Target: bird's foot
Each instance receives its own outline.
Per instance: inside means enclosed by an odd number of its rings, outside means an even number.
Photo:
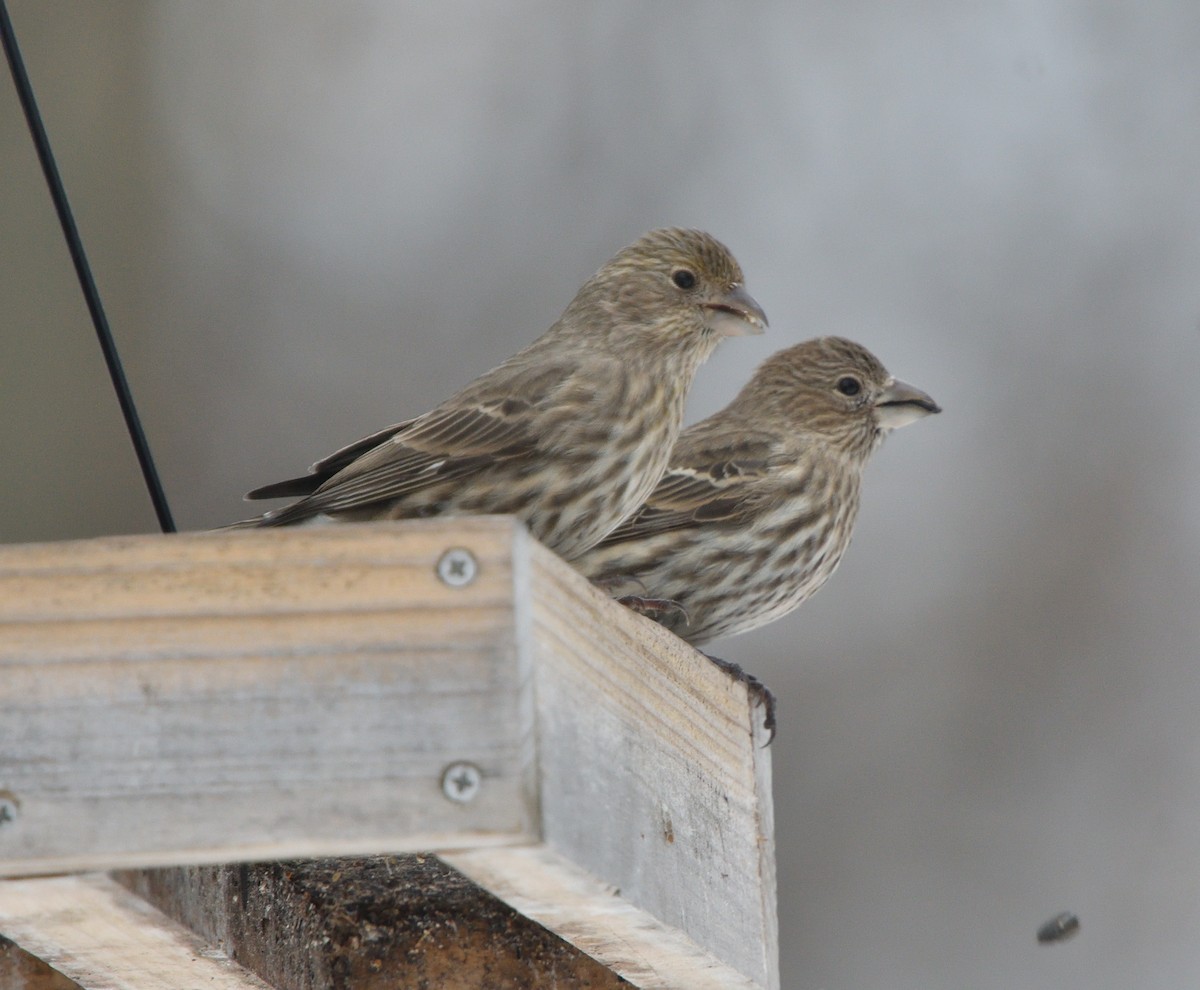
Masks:
[[[776,700],[773,694],[760,679],[748,673],[738,664],[704,653],[705,657],[736,680],[745,684],[751,697],[764,707],[764,727],[769,734],[764,747],[769,745],[773,742],[776,730]]]

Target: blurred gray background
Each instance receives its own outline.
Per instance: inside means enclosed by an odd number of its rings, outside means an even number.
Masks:
[[[247,515],[241,492],[297,471],[346,441],[425,409],[537,336],[607,256],[654,225],[708,228],[734,249],[773,325],[765,337],[728,341],[704,370],[691,402],[693,419],[722,406],[768,353],[818,333],[851,335],[944,404],[945,414],[893,435],[870,468],[855,543],[829,587],[785,621],[713,648],[765,678],[778,694],[782,722],[774,751],[784,985],[799,988],[1171,988],[1200,985],[1200,542],[1197,372],[1200,342],[1200,3],[1166,2],[681,3],[111,2],[12,0],[10,8],[180,528],[207,528]],[[0,85],[0,461],[0,542],[54,540],[156,528],[8,77]],[[1061,947],[1038,947],[1036,926],[1063,908],[1080,913],[1083,934]]]

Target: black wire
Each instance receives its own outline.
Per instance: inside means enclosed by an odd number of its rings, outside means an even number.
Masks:
[[[100,344],[161,530],[165,533],[175,532],[175,527],[163,488],[152,457],[91,271],[47,137],[18,46],[5,1],[0,0],[0,35],[14,82],[70,253]]]

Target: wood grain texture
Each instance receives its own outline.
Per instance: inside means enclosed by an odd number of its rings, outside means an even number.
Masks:
[[[430,850],[486,852],[501,846],[526,846],[576,865],[627,903],[763,988],[779,987],[770,762],[760,708],[740,684],[669,632],[613,603],[508,518],[474,518],[103,540],[0,549],[0,786],[20,802],[16,821],[0,826],[0,874]],[[448,802],[439,785],[444,767],[460,759],[480,766],[484,783],[475,801]],[[468,547],[480,564],[477,578],[464,587],[450,588],[436,577],[436,561],[450,547]],[[480,883],[505,876],[496,896],[529,899],[509,874],[479,868]]]
[[[197,935],[161,914],[103,875],[74,876],[0,882],[0,929],[23,949],[41,959],[85,990],[178,990],[195,986],[210,990],[271,990],[264,983],[217,951],[213,951]]]
[[[605,965],[508,905],[430,854],[349,859],[170,868],[121,875],[120,879],[172,917],[196,931],[279,990],[404,990],[426,987],[442,990],[527,990],[556,987],[578,990],[618,990],[629,985]]]
[[[31,954],[4,936],[0,936],[0,986],[8,990],[83,990],[77,982],[66,977],[43,960]]]
[[[123,538],[0,549],[0,785],[20,801],[18,820],[0,830],[0,871],[11,875],[139,863],[177,863],[527,841],[537,836],[529,650],[518,645],[513,564],[529,540],[509,519],[491,518],[442,523],[335,527],[292,533],[261,532]],[[440,782],[444,767],[461,759],[478,765],[485,779],[477,799],[465,804],[446,800]],[[435,575],[436,562],[448,546],[467,546],[479,561],[479,576],[467,587],[449,588]]]
[[[678,930],[639,909],[563,857],[544,847],[468,850],[442,855],[444,860],[520,912],[599,961],[640,990],[753,990],[764,985],[739,972]]]
[[[628,610],[613,622],[611,602],[537,544],[532,552],[533,617],[542,834],[548,848],[618,889],[623,900],[682,932],[762,987],[779,986],[773,816],[770,785],[770,757],[762,712],[746,689],[673,634]],[[577,604],[568,612],[554,606],[567,597]]]

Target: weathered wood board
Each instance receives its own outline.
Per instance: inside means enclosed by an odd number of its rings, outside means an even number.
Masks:
[[[484,519],[445,524],[327,528],[287,534],[256,532],[125,538],[0,548],[0,783],[19,804],[17,821],[0,830],[0,873],[31,873],[143,863],[178,863],[528,841],[537,839],[529,651],[518,647],[514,546],[529,540],[510,520]],[[485,783],[469,804],[446,800],[440,775],[457,760],[479,767]],[[435,571],[443,552],[461,544],[477,561],[476,579],[462,587],[446,586]]]
[[[446,990],[475,990],[480,987],[536,988],[553,986],[613,990],[629,985],[602,963],[503,902],[430,854],[359,859],[286,861],[278,863],[182,867],[118,874],[119,879],[273,986],[288,990],[398,990],[426,986]]]
[[[533,587],[557,588],[559,592],[531,597],[538,734],[538,765],[542,835],[547,847],[593,875],[615,884],[629,904],[681,931],[764,986],[777,986],[777,925],[769,737],[745,687],[665,629],[634,614],[611,619],[612,603],[590,592],[581,578],[538,545],[533,556]],[[577,599],[569,612],[555,605],[567,596]],[[462,869],[467,861],[451,858]]]
[[[85,990],[175,990],[200,986],[207,990],[271,990],[267,985],[177,922],[171,920],[105,876],[91,875],[3,881],[0,885],[0,931],[26,951],[40,959]]]
[[[761,712],[745,689],[676,637],[613,603],[507,518],[476,518],[270,531],[121,538],[0,549],[0,814],[0,875],[437,849],[487,888],[504,874],[498,897],[532,898],[487,853],[516,845],[572,864],[620,894],[621,902],[672,929],[760,986],[778,987],[770,765]],[[442,784],[448,766],[469,764],[459,801]],[[448,550],[466,550],[469,576],[438,568]]]

